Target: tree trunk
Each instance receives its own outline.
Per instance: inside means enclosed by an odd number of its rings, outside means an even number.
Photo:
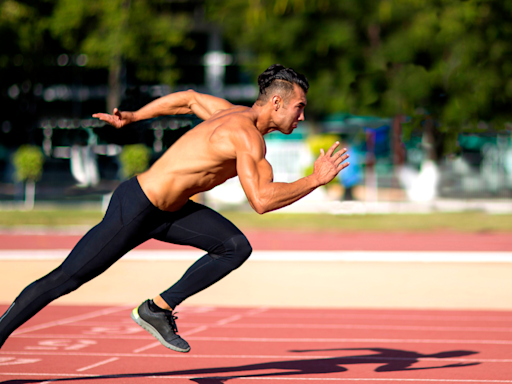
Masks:
[[[35,198],[35,182],[31,180],[27,180],[25,186],[25,209],[27,210],[31,210],[34,208]]]
[[[121,78],[122,60],[120,54],[116,54],[112,56],[110,65],[109,70],[108,85],[107,106],[107,112],[112,113],[113,109],[119,107],[121,100],[121,91],[122,93]]]
[[[125,35],[125,29],[126,31],[131,1],[129,0],[125,0],[122,4],[120,9],[121,15],[121,21],[118,29],[117,30],[117,36],[116,40],[120,42],[115,46],[115,50],[112,54],[110,58],[108,84],[107,107],[107,111],[111,114],[114,108],[119,108],[123,91],[122,70],[123,72],[123,60],[121,46],[121,37]]]

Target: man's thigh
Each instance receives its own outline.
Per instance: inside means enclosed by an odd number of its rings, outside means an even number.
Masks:
[[[222,253],[223,243],[235,236],[243,235],[241,231],[232,223],[219,213],[203,205],[190,201],[179,211],[169,214],[168,225],[152,237],[156,239],[170,243],[193,246],[211,253]]]

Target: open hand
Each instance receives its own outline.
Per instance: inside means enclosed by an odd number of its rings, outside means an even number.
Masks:
[[[135,121],[133,114],[133,112],[122,112],[115,108],[112,115],[104,113],[97,113],[92,115],[92,117],[97,118],[117,128],[120,128]]]
[[[339,145],[339,142],[335,142],[328,150],[326,154],[323,149],[320,150],[321,154],[315,162],[313,175],[316,177],[320,185],[324,185],[333,180],[340,171],[348,166],[349,162],[344,162],[349,156],[346,148],[344,148],[335,153],[334,152]]]

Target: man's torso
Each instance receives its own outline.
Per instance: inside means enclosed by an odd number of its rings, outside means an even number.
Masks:
[[[237,106],[217,113],[184,135],[156,161],[149,170],[138,176],[139,183],[151,202],[161,210],[172,211],[178,210],[187,202],[189,198],[197,193],[207,191],[233,177],[237,175],[236,166],[236,152],[233,142],[234,137],[243,129],[256,129],[255,124],[250,115],[250,108]]]

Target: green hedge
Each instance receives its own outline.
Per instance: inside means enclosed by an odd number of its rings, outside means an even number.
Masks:
[[[36,181],[40,179],[43,173],[44,155],[39,147],[30,145],[23,145],[14,153],[13,162],[16,172],[16,178],[20,181]]]

